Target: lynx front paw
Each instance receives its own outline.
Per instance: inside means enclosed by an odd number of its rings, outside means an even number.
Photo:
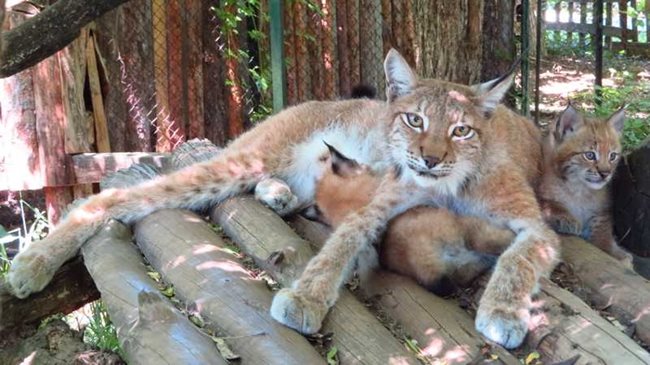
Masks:
[[[506,348],[511,349],[518,347],[523,342],[528,330],[528,323],[530,315],[528,309],[524,309],[514,310],[495,307],[489,308],[484,308],[485,306],[481,305],[478,310],[475,322],[476,329],[482,334],[490,340],[499,344]]]
[[[321,327],[323,319],[327,313],[328,309],[323,303],[316,302],[298,294],[292,289],[282,289],[277,293],[273,299],[270,311],[271,317],[279,322],[304,334],[312,334],[317,332]]]
[[[27,249],[16,256],[12,262],[11,267],[7,276],[7,281],[10,286],[12,293],[19,298],[26,298],[31,294],[42,290],[51,280],[57,268],[53,269],[49,264],[47,256],[35,249]]]
[[[581,223],[577,220],[571,216],[565,215],[556,215],[548,218],[549,223],[555,231],[559,233],[571,235],[580,236],[582,233],[583,228]]]
[[[299,204],[298,198],[291,191],[290,187],[284,182],[280,180],[271,178],[260,181],[255,187],[255,198],[268,206],[278,214],[282,216],[286,215],[296,210]]]

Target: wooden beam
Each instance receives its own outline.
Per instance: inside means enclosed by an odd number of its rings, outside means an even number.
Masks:
[[[228,364],[221,356],[212,340],[203,333],[160,294],[155,282],[147,275],[139,252],[133,244],[130,229],[116,221],[112,220],[82,247],[82,253],[85,265],[95,282],[112,321],[115,325],[119,341],[128,363],[137,364],[212,364],[223,365]]]
[[[104,13],[117,7],[129,0],[60,0],[45,8],[42,12],[31,18],[20,26],[2,34],[2,48],[0,52],[0,78],[7,77],[36,64],[64,47],[78,37],[81,28]]]
[[[97,183],[106,175],[121,169],[127,168],[133,164],[138,163],[143,163],[150,164],[165,170],[169,168],[170,164],[170,158],[168,154],[158,153],[138,153],[124,152],[122,153],[94,153],[80,154],[72,156],[72,161],[75,177],[75,184],[92,183]]]
[[[224,231],[232,238],[247,255],[254,259],[257,264],[284,286],[288,287],[298,278],[307,262],[315,253],[306,241],[296,235],[281,218],[250,196],[243,196],[230,199],[217,206],[212,212],[211,217],[213,221],[223,227]],[[341,363],[380,364],[391,358],[400,358],[409,363],[417,363],[411,353],[407,352],[388,330],[379,323],[371,312],[345,288],[340,291],[339,299],[327,316],[323,324],[322,333],[333,332],[332,344],[337,347]],[[273,260],[280,252],[282,260]]]
[[[240,355],[244,364],[323,364],[324,360],[300,334],[274,321],[269,314],[272,294],[264,282],[251,276],[242,264],[238,256],[228,249],[223,239],[199,216],[183,210],[162,210],[152,214],[136,224],[135,235],[138,245],[152,266],[158,270],[166,282],[173,284],[175,295],[184,302],[186,306],[201,315],[207,328],[216,331],[236,354]]]
[[[650,282],[629,269],[625,268],[621,263],[589,243],[574,237],[564,237],[562,250],[564,261],[572,267],[575,274],[580,280],[581,285],[586,291],[588,298],[599,308],[613,314],[623,323],[630,323],[635,326],[637,336],[646,343],[650,344]]]
[[[9,292],[5,283],[0,283],[0,310],[2,320],[0,322],[0,333],[5,333],[18,326],[34,324],[38,324],[43,319],[57,313],[67,314],[90,302],[99,298],[99,294],[93,281],[80,258],[75,258],[61,267],[54,276],[51,283],[42,291],[34,294],[26,299],[18,299]]]

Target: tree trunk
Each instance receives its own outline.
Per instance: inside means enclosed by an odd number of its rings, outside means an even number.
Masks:
[[[482,39],[483,1],[479,0],[465,0],[452,2],[441,0],[415,0],[414,17],[416,28],[415,48],[416,52],[416,67],[418,75],[422,77],[432,77],[465,84],[478,82],[481,74],[482,49],[481,44]]]
[[[505,1],[495,0],[484,0],[483,25],[481,81],[488,81],[499,77],[505,74],[511,66],[515,58],[514,15],[514,1],[510,0]]]

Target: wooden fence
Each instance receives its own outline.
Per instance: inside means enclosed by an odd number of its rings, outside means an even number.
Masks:
[[[647,23],[650,12],[650,4],[645,1],[643,9],[639,9],[636,0],[603,0],[603,32],[606,46],[615,51],[624,50],[630,54],[646,54],[650,52],[650,45],[648,41],[650,37],[650,28]],[[546,31],[552,31],[555,39],[561,39],[562,32],[566,32],[566,39],[570,45],[577,37],[579,44],[584,45],[595,34],[596,28],[594,22],[594,1],[559,1],[548,5],[543,14]]]

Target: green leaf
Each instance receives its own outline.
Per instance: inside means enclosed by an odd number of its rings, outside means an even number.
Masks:
[[[525,365],[530,365],[534,364],[535,360],[537,360],[542,356],[536,351],[533,352],[529,354],[528,355],[525,360]]]
[[[162,290],[161,289],[161,293],[165,296],[170,298],[174,296],[175,294],[173,286],[172,287],[171,285],[166,288]]]
[[[157,282],[159,282],[161,279],[161,274],[157,272],[153,271],[151,271],[147,272],[147,274],[150,278]]]
[[[338,350],[336,346],[332,346],[328,351],[326,356],[327,362],[328,365],[338,365],[339,363],[337,354]]]

